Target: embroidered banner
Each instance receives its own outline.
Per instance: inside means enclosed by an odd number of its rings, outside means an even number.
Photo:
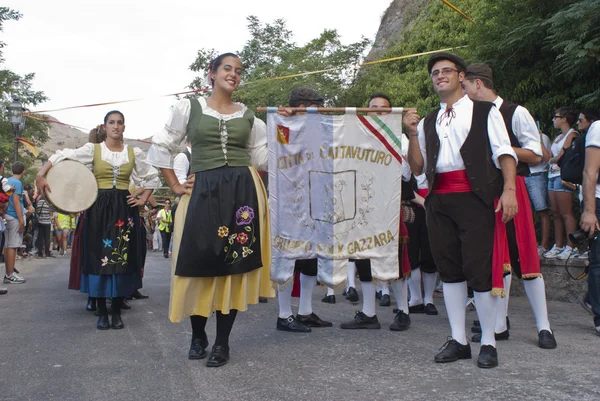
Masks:
[[[278,283],[287,283],[293,276],[295,259],[318,259],[318,280],[330,287],[346,281],[348,259],[370,259],[373,278],[390,281],[399,277],[398,248],[400,197],[402,172],[401,155],[401,113],[378,116],[360,116],[353,114],[334,116],[311,113],[287,118],[279,115],[269,108],[268,119],[269,176],[269,194],[271,225],[272,252],[271,279]]]

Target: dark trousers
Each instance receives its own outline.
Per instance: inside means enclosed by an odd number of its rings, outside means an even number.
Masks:
[[[595,327],[600,326],[600,246],[597,233],[590,241],[590,262],[588,276],[588,285],[589,299],[592,306],[594,317]],[[600,221],[600,199],[596,198],[596,216]]]
[[[38,250],[38,254],[41,255],[42,253],[47,256],[50,254],[50,232],[51,224],[44,224],[38,223],[38,235],[37,242],[36,246]]]
[[[415,207],[415,219],[413,223],[405,223],[409,234],[408,250],[408,254],[412,270],[419,268],[426,273],[436,273],[436,266],[431,251],[426,220],[426,216],[425,209],[420,207]]]
[[[168,255],[171,238],[171,232],[167,232],[166,230],[160,230],[160,234],[162,239],[163,251],[163,255]]]
[[[466,281],[473,290],[479,292],[492,291],[492,258],[495,222],[494,207],[487,205],[471,191],[466,193],[436,194],[430,194],[426,201],[426,217],[432,254],[442,281],[448,283],[454,283]]]

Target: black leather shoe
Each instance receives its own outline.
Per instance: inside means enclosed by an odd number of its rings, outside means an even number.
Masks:
[[[315,313],[311,313],[310,315],[296,315],[296,320],[300,323],[310,327],[331,327],[333,326],[332,322],[325,321],[319,318]]]
[[[540,348],[545,349],[553,349],[557,348],[557,343],[554,336],[553,332],[552,332],[548,330],[543,330],[538,333],[538,344]]]
[[[88,301],[86,306],[86,310],[89,311],[96,311],[97,309],[97,303],[96,298],[90,297],[88,297]]]
[[[389,328],[394,331],[404,331],[408,329],[411,323],[409,315],[408,315],[402,311],[398,312]]]
[[[434,304],[430,303],[429,302],[426,306],[425,304],[425,314],[428,315],[438,315],[438,311]]]
[[[380,329],[381,327],[380,323],[379,323],[376,314],[372,317],[368,317],[362,311],[357,311],[353,320],[339,324],[342,329]]]
[[[506,331],[499,333],[495,333],[495,339],[498,341],[508,340],[509,338],[509,332],[507,329]],[[472,336],[471,341],[475,343],[480,343],[481,341],[481,333],[477,333]]]
[[[130,299],[146,299],[150,297],[139,292],[139,290],[135,290],[131,295]]]
[[[259,297],[259,303],[267,303],[268,301],[269,300],[265,297]]]
[[[477,366],[481,368],[493,368],[498,366],[498,357],[496,348],[490,345],[484,345],[480,347],[480,352],[477,363]]]
[[[206,348],[208,347],[208,341],[205,339],[192,337],[190,349],[188,355],[188,359],[193,360],[197,360],[205,358],[207,354]]]
[[[421,314],[425,313],[425,308],[424,304],[418,304],[420,305],[409,306],[409,313],[412,314]]]
[[[127,303],[125,299],[123,299],[121,305],[121,309],[126,310],[127,310],[131,309],[131,305],[128,303]]]
[[[168,253],[163,254],[164,256],[164,258],[168,258],[169,257]]]
[[[211,352],[206,364],[207,367],[219,367],[224,365],[228,362],[229,358],[229,351],[228,347],[218,345],[214,345]]]
[[[322,298],[321,302],[325,303],[334,304],[336,303],[336,300],[335,295],[327,295],[323,298]]]
[[[442,346],[441,350],[434,358],[435,362],[440,363],[445,363],[452,362],[456,361],[460,359],[471,359],[471,351],[470,344],[463,345],[459,343],[455,340],[449,337],[449,340]]]
[[[106,330],[110,329],[110,327],[108,315],[100,315],[97,322],[97,329],[102,330]]]
[[[345,294],[347,300],[354,303],[359,301],[359,296],[355,288],[350,286],[346,292],[346,296]]]
[[[391,304],[390,297],[388,294],[383,294],[379,303],[380,306],[385,307],[390,306]]]
[[[124,328],[124,324],[121,318],[121,315],[119,314],[112,314],[112,318],[111,325],[112,329],[122,329]]]
[[[478,320],[474,320],[471,328],[471,332],[474,333],[481,333],[481,328],[480,321]]]
[[[294,332],[303,333],[309,333],[313,330],[308,326],[298,322],[292,314],[287,318],[278,318],[277,320],[276,329],[282,331]]]
[[[381,299],[382,295],[382,291],[377,291],[376,294],[376,299],[379,300]]]

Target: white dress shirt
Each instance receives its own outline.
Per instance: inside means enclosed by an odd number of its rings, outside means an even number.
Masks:
[[[535,121],[526,108],[517,105],[517,107],[511,121],[512,129],[520,144],[522,149],[526,149],[531,151],[538,156],[543,156],[540,140],[539,132]],[[498,110],[499,110],[504,101],[499,95],[493,103],[497,106]]]
[[[454,115],[449,123],[450,117],[441,117],[446,111],[447,105],[442,102],[436,120],[436,129],[440,143],[440,147],[437,159],[436,172],[441,173],[466,169],[461,155],[460,150],[470,132],[473,114],[473,101],[466,95],[452,105]],[[500,169],[499,157],[503,155],[511,155],[517,163],[517,156],[512,148],[502,115],[496,107],[492,107],[488,116],[487,126],[493,164]],[[427,168],[427,158],[424,125],[424,118],[419,123],[417,129],[419,143],[424,162],[424,172]]]
[[[600,121],[594,121],[588,129],[585,140],[585,147],[595,147],[600,148]],[[598,179],[596,179],[595,196],[596,198],[600,198],[600,184],[598,183]],[[598,172],[597,175],[598,178]]]
[[[173,165],[173,169],[178,180],[180,184],[183,184],[187,179],[190,163],[187,156],[183,151],[175,157]],[[186,146],[186,148],[191,156],[191,148]]]

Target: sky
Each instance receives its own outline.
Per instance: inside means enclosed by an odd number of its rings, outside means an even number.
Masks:
[[[253,14],[266,23],[282,17],[294,35],[294,40],[299,46],[316,37],[325,29],[336,29],[345,45],[364,37],[374,40],[381,18],[392,0],[370,0],[367,6],[353,7],[334,0],[304,0],[300,2],[262,0],[196,1],[188,0],[155,1],[113,0],[5,0],[2,5],[19,11],[23,16],[22,20],[5,22],[1,40],[8,44],[4,49],[5,67],[19,74],[36,73],[33,89],[43,91],[50,101],[29,109],[34,111],[97,103],[140,98],[145,100],[121,104],[51,112],[52,116],[65,123],[89,129],[101,123],[106,111],[120,109],[126,116],[126,138],[148,138],[163,127],[175,98],[161,95],[184,91],[195,75],[188,69],[200,48],[214,48],[220,53],[240,50],[249,38],[246,17]]]

